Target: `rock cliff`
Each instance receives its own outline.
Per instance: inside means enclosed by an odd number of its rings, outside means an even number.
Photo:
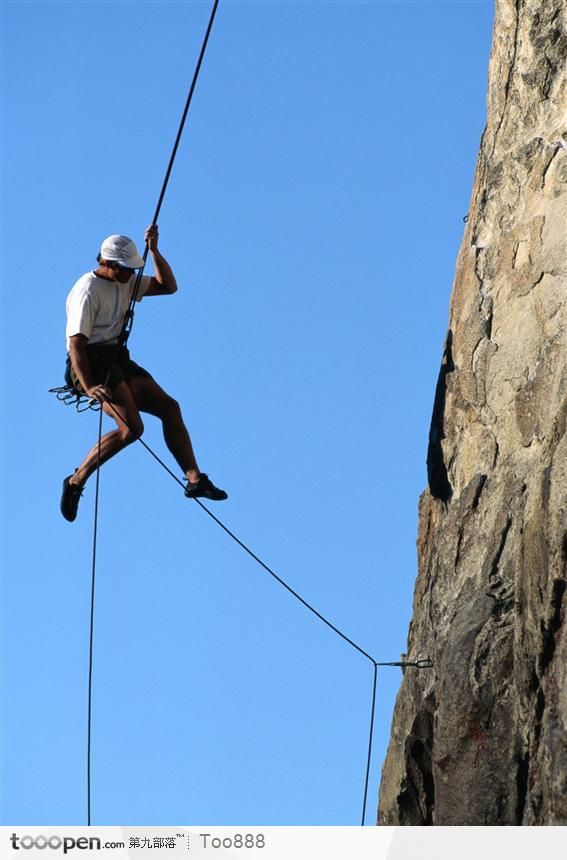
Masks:
[[[566,245],[567,137],[564,132],[566,34],[564,0],[497,0],[489,71],[487,123],[481,142],[468,218],[456,268],[448,329],[434,403],[428,450],[428,487],[419,499],[418,571],[407,651],[413,657],[431,656],[434,669],[405,672],[394,712],[390,743],[382,774],[378,821],[385,825],[567,825],[567,449],[567,336]]]

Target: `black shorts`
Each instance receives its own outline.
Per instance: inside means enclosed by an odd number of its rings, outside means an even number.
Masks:
[[[121,348],[117,345],[110,345],[94,344],[86,347],[94,384],[105,384],[113,391],[120,382],[126,381],[135,376],[152,379],[151,374],[132,360],[127,348]],[[81,393],[85,393],[79,380],[72,366],[69,355],[67,355],[65,374],[65,380],[67,384],[72,386]]]

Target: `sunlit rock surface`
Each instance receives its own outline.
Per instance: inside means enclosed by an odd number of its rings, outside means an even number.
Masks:
[[[396,704],[380,790],[379,823],[417,825],[567,825],[567,573],[567,320],[566,243],[567,139],[565,129],[565,0],[497,0],[489,76],[487,125],[482,138],[466,228],[457,263],[448,330],[433,409],[428,455],[429,486],[419,501],[418,570],[408,648],[410,657],[431,656],[434,670],[406,670]]]

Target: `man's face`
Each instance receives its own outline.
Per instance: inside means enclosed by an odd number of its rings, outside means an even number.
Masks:
[[[115,278],[118,282],[123,284],[127,283],[134,274],[135,274],[135,270],[133,269],[121,266],[115,266],[114,269],[115,274]]]

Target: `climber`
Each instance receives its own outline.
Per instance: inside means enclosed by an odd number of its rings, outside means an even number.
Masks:
[[[214,485],[205,473],[200,472],[178,403],[162,389],[147,371],[131,360],[128,348],[119,344],[125,316],[134,290],[135,270],[145,265],[134,242],[126,236],[112,235],[103,241],[97,259],[99,267],[85,274],[76,282],[67,298],[67,350],[66,381],[80,393],[100,402],[105,413],[116,421],[117,429],[103,435],[100,444],[100,464],[105,462],[143,434],[141,411],[161,418],[166,444],[184,473],[187,481],[185,495],[190,498],[201,497],[217,501],[227,500],[227,493]],[[158,227],[154,223],[145,231],[145,239],[154,264],[155,276],[142,276],[137,298],[174,294],[177,290],[177,284],[171,268],[158,249]],[[72,521],[76,518],[79,501],[86,482],[99,463],[99,446],[97,442],[77,470],[64,479],[60,510],[67,520]]]

